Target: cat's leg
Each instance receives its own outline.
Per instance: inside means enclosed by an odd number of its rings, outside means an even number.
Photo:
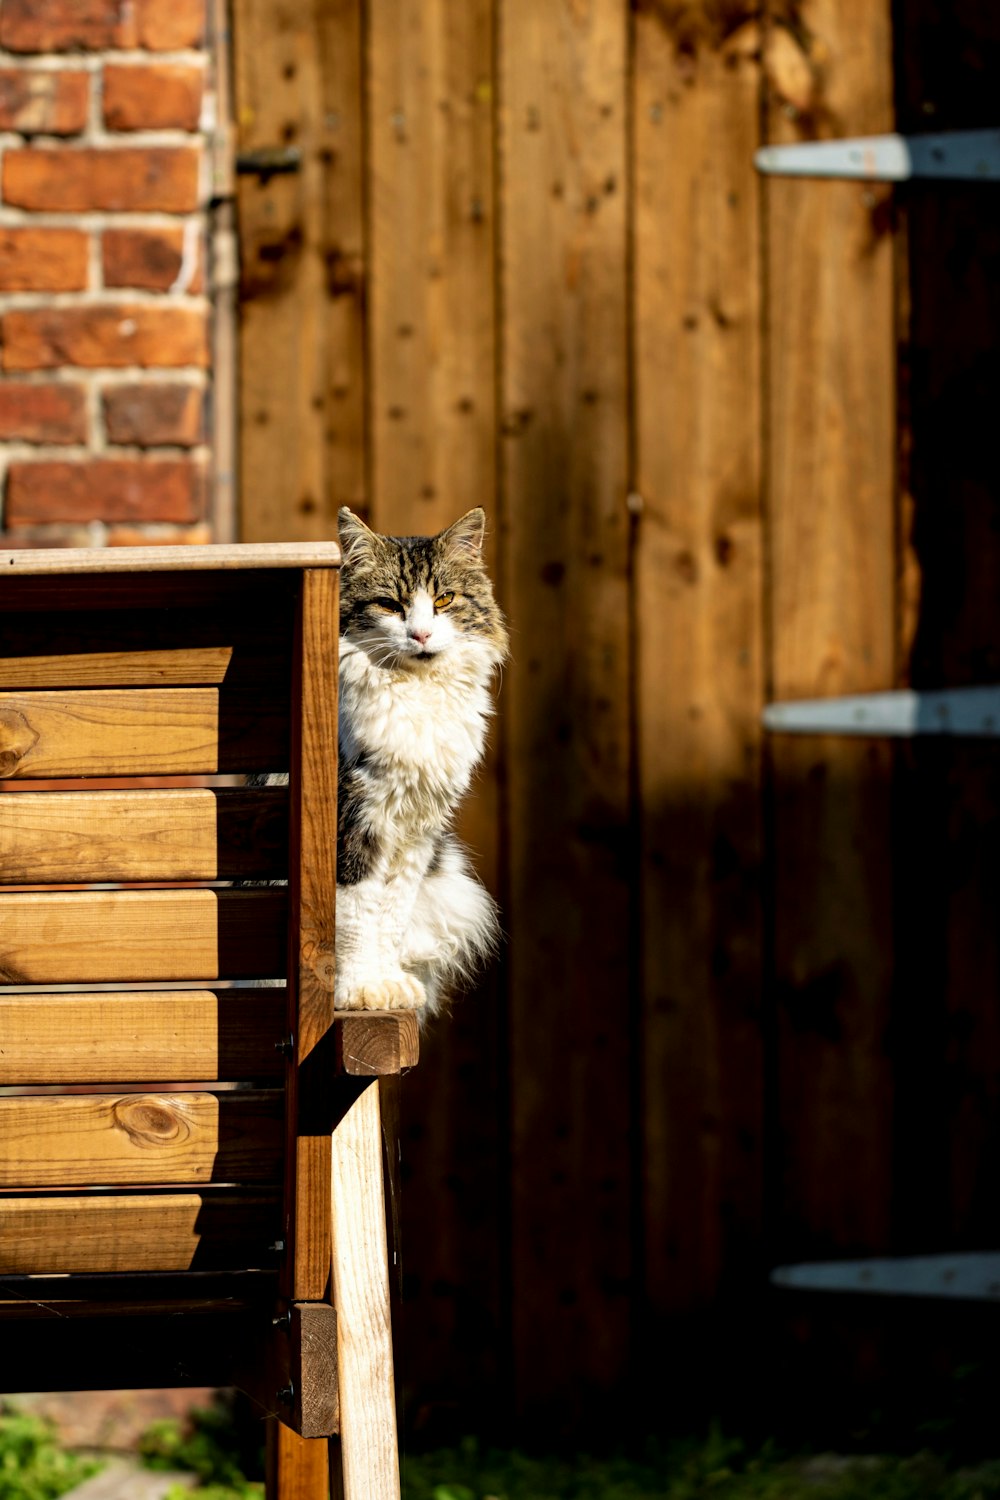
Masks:
[[[404,936],[410,922],[424,861],[406,860],[388,876],[374,875],[352,884],[337,885],[335,1008],[370,1010],[415,1009],[426,1004],[426,992],[418,975],[404,970],[402,959]]]
[[[420,885],[403,941],[401,958],[404,968],[419,977],[428,995],[428,1008],[435,1010],[442,988],[461,979],[468,980],[484,960],[497,950],[498,926],[495,903],[470,869],[462,847],[449,836],[441,845],[429,870]]]

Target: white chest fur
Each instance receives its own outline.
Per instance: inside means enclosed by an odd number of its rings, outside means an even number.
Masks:
[[[371,779],[370,796],[385,822],[409,834],[432,832],[446,821],[468,786],[483,751],[487,720],[493,709],[488,687],[493,663],[473,652],[451,651],[422,670],[376,666],[364,651],[342,638],[340,662],[340,751],[348,762],[362,761],[363,773]]]

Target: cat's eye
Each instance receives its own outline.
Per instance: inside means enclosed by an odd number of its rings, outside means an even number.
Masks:
[[[446,610],[452,603],[454,599],[454,593],[450,592],[446,592],[437,596],[434,601],[435,610],[440,611]]]
[[[389,597],[380,597],[371,601],[374,606],[384,611],[401,615],[405,615],[405,607],[400,601]]]

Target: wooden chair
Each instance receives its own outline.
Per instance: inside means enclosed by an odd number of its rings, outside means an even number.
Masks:
[[[337,549],[333,544],[0,553],[0,1165],[0,1367],[5,1391],[238,1384],[269,1413],[268,1500],[319,1500],[333,1491],[368,1500],[399,1496],[378,1080],[416,1061],[415,1024],[410,1016],[333,1015],[336,801]],[[288,786],[245,786],[244,773],[288,771]]]

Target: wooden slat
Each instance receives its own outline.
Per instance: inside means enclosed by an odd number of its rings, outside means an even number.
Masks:
[[[0,894],[0,982],[10,985],[124,982],[281,976],[285,969],[287,899],[283,890],[229,891],[184,889],[158,890]]]
[[[399,1500],[399,1482],[392,1344],[389,1311],[386,1228],[382,1184],[382,1144],[377,1081],[364,1085],[334,1131],[332,1143],[332,1293],[338,1321],[338,1362],[341,1428],[340,1452],[344,1500]]]
[[[108,687],[161,684],[199,685],[222,683],[232,656],[232,647],[220,646],[175,650],[92,653],[50,657],[0,657],[0,684],[5,689],[49,686],[68,687],[98,685]]]
[[[271,1267],[278,1257],[271,1247],[281,1235],[280,1193],[219,1193],[0,1197],[0,1275],[44,1275],[169,1272]],[[147,1297],[156,1295],[153,1287],[147,1286]],[[29,1297],[32,1289],[24,1287],[22,1297]]]
[[[195,573],[189,577],[137,575],[131,586],[162,589],[164,583],[189,588],[200,580],[208,597],[200,603],[175,607],[149,599],[126,611],[107,607],[105,593],[121,585],[118,575],[62,578],[60,585],[74,591],[81,607],[67,608],[62,598],[50,609],[5,615],[0,650],[0,689],[188,685],[252,686],[259,698],[286,691],[291,650],[293,574],[268,574],[258,595],[239,575],[216,575],[220,583],[230,585],[217,600],[210,585],[217,580]],[[24,594],[49,589],[55,581],[44,577],[28,577],[13,581]]]
[[[328,1443],[321,1441],[304,1439],[276,1417],[266,1423],[266,1494],[278,1500],[313,1500],[330,1495],[328,1460]]]
[[[236,770],[276,769],[281,767],[284,743],[283,705],[245,699],[223,703],[216,688],[150,689],[0,693],[0,776],[22,778],[191,774]]]
[[[336,46],[343,38],[329,5],[309,0],[290,8],[281,0],[238,0],[233,13],[233,51],[239,147],[244,153],[290,140],[302,153],[297,171],[273,176],[241,174],[237,180],[241,270],[240,385],[241,532],[257,541],[294,534],[304,537],[336,536],[336,514],[327,473],[328,430],[337,426],[339,406],[331,392],[331,291],[337,284],[338,222],[330,222],[331,190],[340,209],[344,202],[333,163],[344,141],[337,118],[338,106],[324,83],[326,37]],[[344,186],[345,197],[358,199],[347,226],[348,280],[359,272],[360,194]],[[346,359],[361,356],[360,315],[361,286],[349,292],[359,300],[354,320],[347,320],[354,344]],[[350,380],[349,420],[362,421],[362,391]],[[348,151],[359,154],[361,141],[348,120]],[[347,439],[352,446],[361,444],[360,429]],[[345,332],[339,317],[332,325]]]
[[[659,1318],[713,1306],[723,1285],[730,1293],[744,1279],[757,1289],[755,1249],[761,1226],[763,1086],[759,1006],[762,972],[762,923],[758,895],[762,855],[760,706],[763,700],[760,337],[760,226],[752,150],[760,124],[760,26],[754,21],[734,31],[692,7],[690,47],[681,48],[660,7],[648,6],[636,18],[634,61],[636,484],[638,496],[636,563],[638,777],[643,823],[640,869],[642,908],[645,1296]]]
[[[629,1367],[632,1200],[632,1056],[626,1006],[607,1003],[629,992],[631,897],[628,878],[630,794],[627,309],[626,278],[627,13],[618,0],[539,5],[533,0],[506,0],[501,28],[503,341],[502,358],[505,601],[515,622],[517,665],[503,686],[509,886],[504,920],[515,937],[508,954],[511,1109],[513,1331],[517,1393],[523,1410],[597,1399],[618,1386]],[[546,1026],[537,1028],[538,996],[545,996]],[[568,1397],[566,1369],[576,1372]]]
[[[287,875],[287,794],[283,788],[263,788],[252,791],[207,789],[25,793],[0,799],[0,882],[11,884],[88,883],[280,877]]]
[[[449,523],[474,502],[490,509],[495,483],[492,72],[493,0],[466,0],[461,6],[419,5],[400,10],[391,0],[374,0],[369,23],[372,272],[373,516],[379,528],[398,534],[431,533]]]
[[[0,571],[7,580],[25,575],[169,573],[286,569],[340,566],[340,550],[336,541],[269,542],[265,545],[241,543],[200,546],[163,546],[78,549],[29,549],[0,552]]]
[[[168,1388],[190,1386],[223,1386],[233,1384],[236,1371],[263,1357],[272,1333],[269,1310],[237,1304],[233,1307],[153,1317],[31,1320],[3,1328],[4,1359],[0,1368],[0,1386],[6,1391],[28,1387],[31,1391],[120,1389],[125,1378],[137,1388]]]
[[[330,1268],[329,1069],[324,1041],[330,1036],[334,1018],[334,981],[336,881],[337,683],[338,581],[335,573],[315,571],[304,574],[297,630],[294,696],[300,711],[293,728],[292,776],[290,783],[291,850],[289,895],[296,928],[291,937],[289,960],[289,1031],[296,1039],[296,1053],[288,1074],[288,1156],[295,1162],[294,1197],[288,1204],[288,1218],[293,1227],[287,1273],[293,1280],[289,1292],[295,1300],[321,1300],[325,1295]]]
[[[764,188],[769,320],[768,404],[771,696],[778,699],[827,696],[891,687],[895,681],[895,344],[892,244],[882,190],[863,184],[768,180]],[[892,1078],[885,1042],[892,986],[891,751],[883,742],[856,744],[821,739],[773,741],[775,884],[773,895],[781,1159],[771,1169],[782,1188],[774,1255],[794,1259],[856,1248],[874,1253],[886,1245],[891,1204]],[[892,38],[888,0],[812,0],[807,28],[773,25],[764,61],[772,85],[767,137],[776,143],[816,132],[863,136],[892,129]],[[809,95],[782,106],[802,86]]]
[[[152,991],[105,993],[0,995],[0,1085],[238,1080],[279,1078],[284,1072],[277,1046],[285,1037],[284,994],[280,988],[209,991]]]
[[[283,1105],[281,1091],[200,1093],[11,1096],[0,1098],[0,1188],[102,1185],[202,1184],[210,1182],[277,1182],[281,1177]]]

